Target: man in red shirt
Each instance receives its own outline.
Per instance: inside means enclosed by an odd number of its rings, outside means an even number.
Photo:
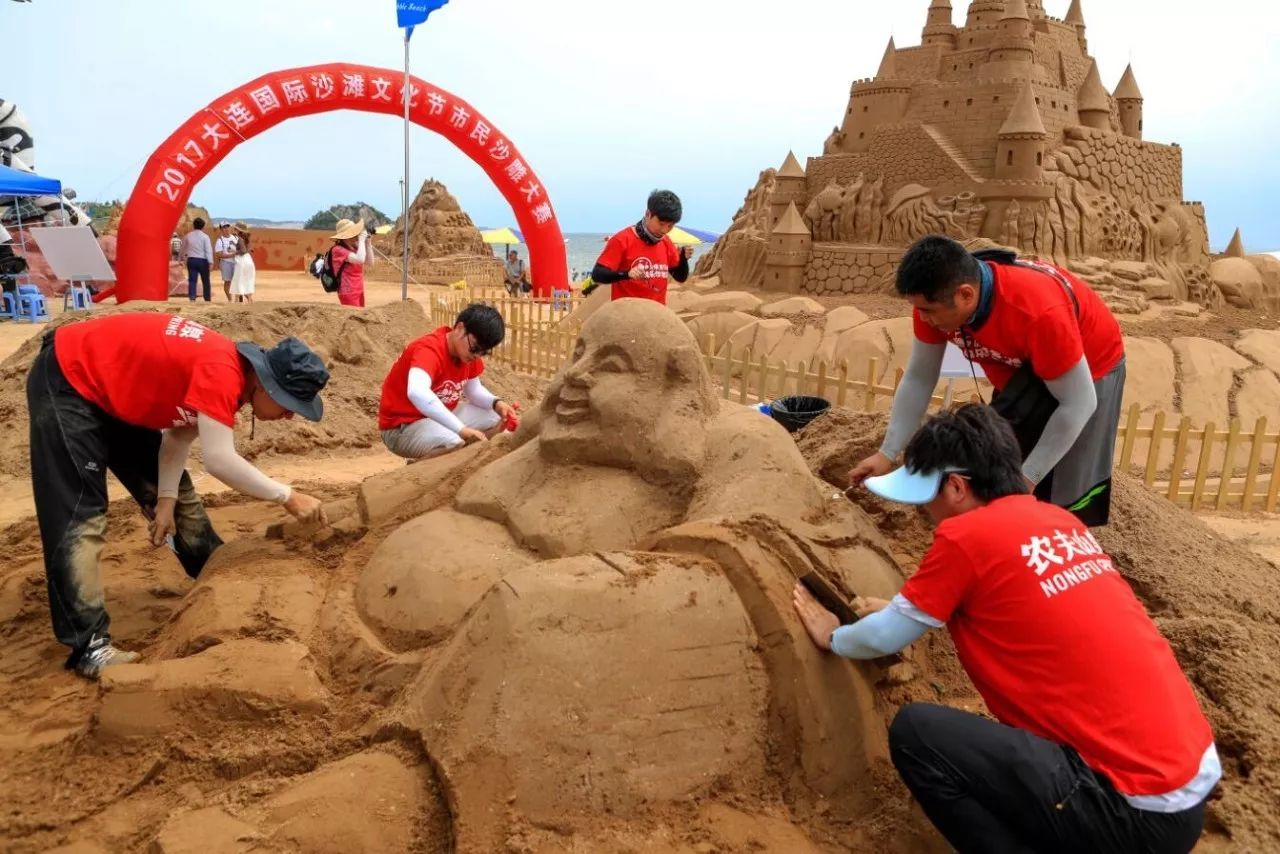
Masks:
[[[392,367],[383,383],[379,412],[379,426],[385,446],[395,454],[413,460],[441,455],[471,442],[485,441],[505,428],[513,431],[518,425],[518,405],[505,402],[488,390],[479,379],[484,371],[483,358],[506,336],[502,315],[490,305],[471,304],[460,313],[453,327],[444,326],[409,343]]]
[[[987,406],[972,404],[932,417],[906,445],[904,468],[866,481],[869,490],[890,500],[923,506],[937,527],[932,544],[917,570],[891,602],[865,603],[863,618],[845,627],[798,584],[794,604],[815,645],[849,658],[869,659],[895,653],[930,629],[947,626],[960,661],[997,722],[950,708],[913,702],[900,709],[890,728],[891,756],[902,777],[936,827],[958,851],[1190,852],[1203,826],[1205,800],[1222,775],[1212,733],[1171,650],[1093,535],[1069,512],[1028,495],[1011,426]]]
[[[947,342],[955,342],[970,360],[981,365],[998,394],[1017,396],[1031,387],[1052,413],[1030,428],[1017,431],[1024,457],[1023,473],[1039,498],[1070,509],[1090,526],[1105,525],[1109,515],[1111,471],[1125,377],[1124,347],[1119,324],[1099,297],[1072,273],[1050,265],[1006,258],[1001,262],[979,261],[962,246],[946,237],[928,236],[914,244],[904,256],[897,273],[897,289],[913,306],[914,338],[911,355],[893,405],[889,427],[879,451],[859,463],[849,474],[852,484],[888,472],[925,413],[937,383]]]
[[[624,229],[608,240],[591,273],[591,279],[596,285],[611,284],[611,299],[634,298],[650,299],[665,305],[669,277],[680,283],[687,281],[692,247],[677,248],[667,235],[682,217],[682,205],[677,195],[669,190],[655,190],[650,194],[644,216],[634,225]],[[584,296],[590,291],[584,288]]]
[[[316,422],[323,412],[319,393],[329,378],[322,361],[297,338],[287,338],[268,351],[251,342],[235,343],[200,324],[172,314],[121,313],[66,325],[46,334],[29,373],[27,387],[33,489],[42,541],[54,634],[72,650],[65,666],[88,678],[96,678],[104,667],[136,660],[138,655],[112,646],[98,563],[106,532],[107,470],[115,474],[149,518],[152,544],[159,546],[168,539],[188,576],[195,578],[220,543],[185,467],[192,441],[200,437],[206,471],[229,486],[250,496],[279,503],[297,519],[323,519],[320,501],[268,478],[235,452],[233,430],[237,411],[249,403],[253,417],[265,420],[289,419],[296,413]]]

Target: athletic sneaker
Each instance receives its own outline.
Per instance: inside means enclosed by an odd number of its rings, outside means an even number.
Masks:
[[[98,679],[103,669],[110,666],[135,662],[141,657],[137,652],[124,651],[114,647],[108,640],[90,648],[85,652],[75,666],[76,673],[88,679]]]

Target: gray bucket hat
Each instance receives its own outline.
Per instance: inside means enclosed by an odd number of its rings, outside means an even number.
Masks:
[[[323,362],[306,344],[294,336],[284,339],[269,351],[250,341],[239,341],[236,346],[238,352],[251,364],[268,395],[279,405],[313,422],[321,420],[324,405],[318,393],[327,383],[330,375]]]

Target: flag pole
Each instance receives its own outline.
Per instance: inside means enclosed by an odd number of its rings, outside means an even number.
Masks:
[[[404,49],[405,74],[402,95],[404,103],[404,162],[402,202],[403,244],[402,289],[402,301],[408,299],[409,239],[410,217],[409,149],[410,124],[409,115],[411,98],[410,79],[410,40],[413,30],[411,25],[405,29]]]

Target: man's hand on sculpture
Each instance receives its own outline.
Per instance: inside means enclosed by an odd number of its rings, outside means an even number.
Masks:
[[[867,457],[853,467],[849,474],[849,482],[851,486],[861,486],[868,477],[881,476],[887,474],[893,469],[894,463],[884,454],[878,451]]]
[[[520,403],[509,403],[500,399],[494,403],[494,411],[504,421],[504,429],[509,432],[514,432],[519,426],[520,421],[519,417]]]
[[[318,499],[293,489],[289,498],[284,504],[284,508],[299,521],[308,523],[315,522],[322,524],[327,524],[322,502]]]
[[[487,441],[487,437],[484,432],[470,427],[465,427],[457,434],[468,444]]]
[[[797,583],[793,590],[793,605],[814,644],[823,650],[830,651],[830,640],[832,632],[840,625],[838,618],[819,603],[803,584]]]

